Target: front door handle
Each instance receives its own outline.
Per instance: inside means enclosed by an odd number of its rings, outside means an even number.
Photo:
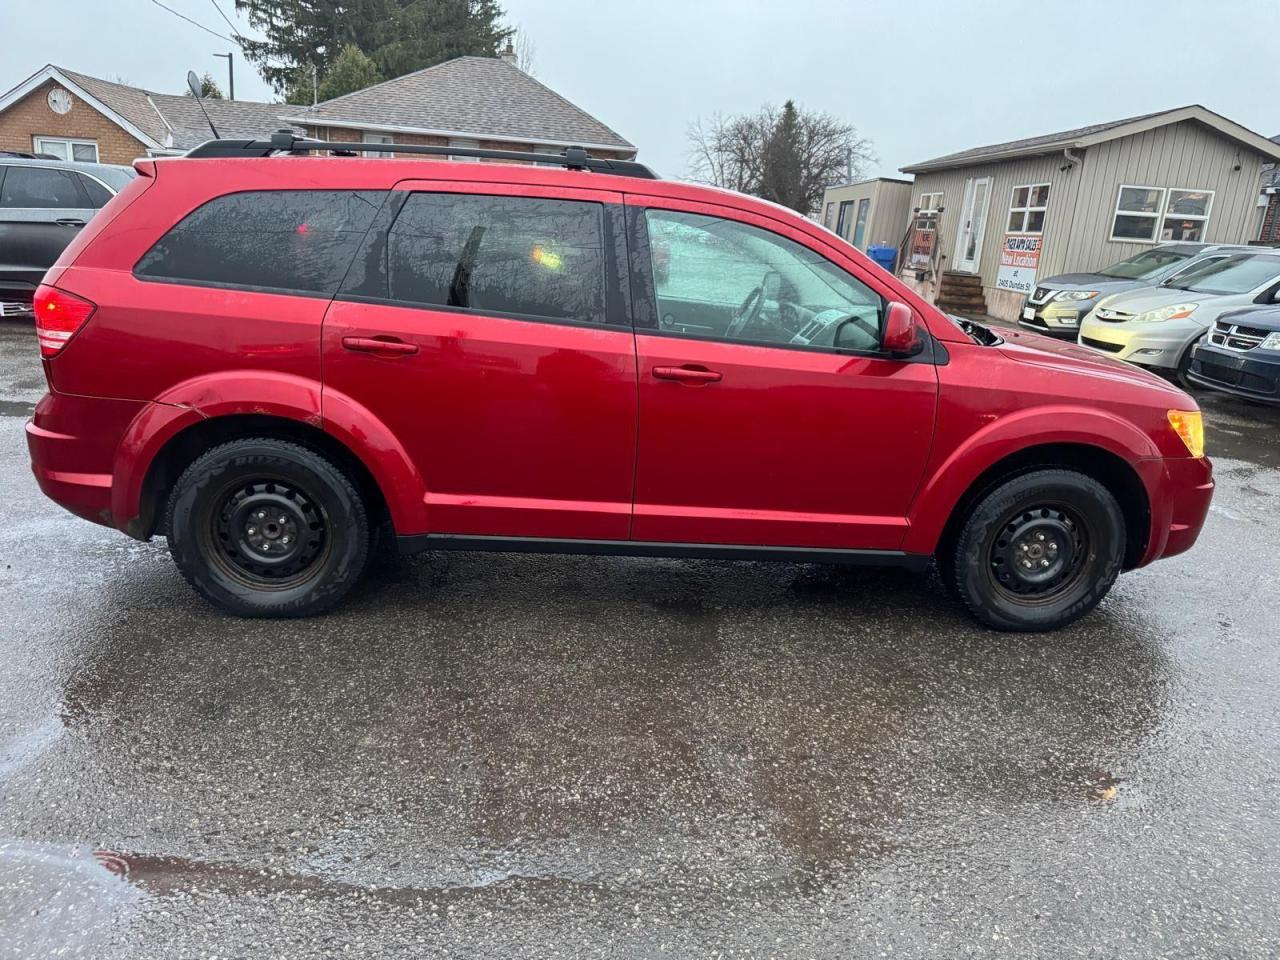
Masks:
[[[86,221],[78,218],[62,218],[55,220],[56,225],[69,226],[81,227],[85,225]]]
[[[406,355],[416,354],[420,348],[415,344],[409,343],[393,338],[363,337],[350,336],[342,338],[342,344],[345,349],[353,351],[379,354]]]
[[[695,384],[706,384],[722,381],[722,373],[696,365],[684,365],[682,366],[659,366],[653,368],[652,373],[655,379]]]

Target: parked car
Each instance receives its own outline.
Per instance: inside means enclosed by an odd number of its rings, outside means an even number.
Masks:
[[[1187,550],[1198,536],[1214,487],[1197,404],[1165,381],[1072,344],[951,320],[829,231],[775,204],[698,185],[658,181],[644,166],[571,152],[561,157],[474,150],[484,158],[533,160],[550,166],[274,155],[338,149],[280,134],[268,141],[215,141],[182,158],[138,162],[139,175],[63,253],[36,295],[37,330],[49,386],[28,427],[29,450],[41,489],[72,512],[144,540],[163,533],[178,567],[198,592],[223,609],[247,616],[307,615],[333,607],[361,576],[375,540],[388,533],[402,550],[469,549],[892,564],[919,569],[936,559],[945,580],[979,621],[1004,630],[1058,628],[1094,608],[1120,572]],[[394,145],[395,151],[437,155],[453,149]],[[655,278],[653,250],[664,249],[665,270]]]
[[[136,175],[131,167],[15,157],[0,157],[0,316],[29,314],[32,297],[43,275],[83,225]]]
[[[1081,324],[1079,343],[1176,378],[1185,385],[1194,345],[1220,315],[1249,305],[1275,302],[1280,288],[1280,251],[1252,247],[1249,252],[1234,253],[1222,258],[1207,258],[1155,287],[1135,290],[1104,298]]]
[[[1019,316],[1020,325],[1048,335],[1073,341],[1077,339],[1081,319],[1095,307],[1100,298],[1133,289],[1155,286],[1206,256],[1251,251],[1247,246],[1181,242],[1163,244],[1136,254],[1093,273],[1064,274],[1048,278],[1040,282],[1026,300]]]
[[[1188,377],[1193,383],[1262,403],[1280,404],[1280,307],[1265,306],[1230,312],[1217,317],[1207,337],[1194,347]]]

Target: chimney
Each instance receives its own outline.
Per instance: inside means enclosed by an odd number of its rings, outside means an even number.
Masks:
[[[505,49],[500,52],[499,57],[505,62],[513,66],[518,66],[518,59],[512,42],[508,40]]]

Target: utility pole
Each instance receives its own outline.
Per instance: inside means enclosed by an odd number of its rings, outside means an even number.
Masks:
[[[215,53],[214,57],[226,58],[228,63],[229,87],[229,100],[235,100],[233,61],[233,52],[226,53]]]

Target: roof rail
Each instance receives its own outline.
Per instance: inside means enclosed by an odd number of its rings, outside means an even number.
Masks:
[[[281,131],[264,140],[228,139],[210,140],[189,151],[185,156],[189,158],[243,158],[266,157],[278,154],[295,154],[329,151],[341,156],[355,156],[359,153],[380,152],[516,161],[562,166],[571,170],[589,171],[648,179],[659,179],[658,175],[646,165],[637,162],[590,156],[583,147],[570,146],[561,154],[541,153],[448,146],[391,143],[337,142],[313,140],[297,136],[290,131]]]

